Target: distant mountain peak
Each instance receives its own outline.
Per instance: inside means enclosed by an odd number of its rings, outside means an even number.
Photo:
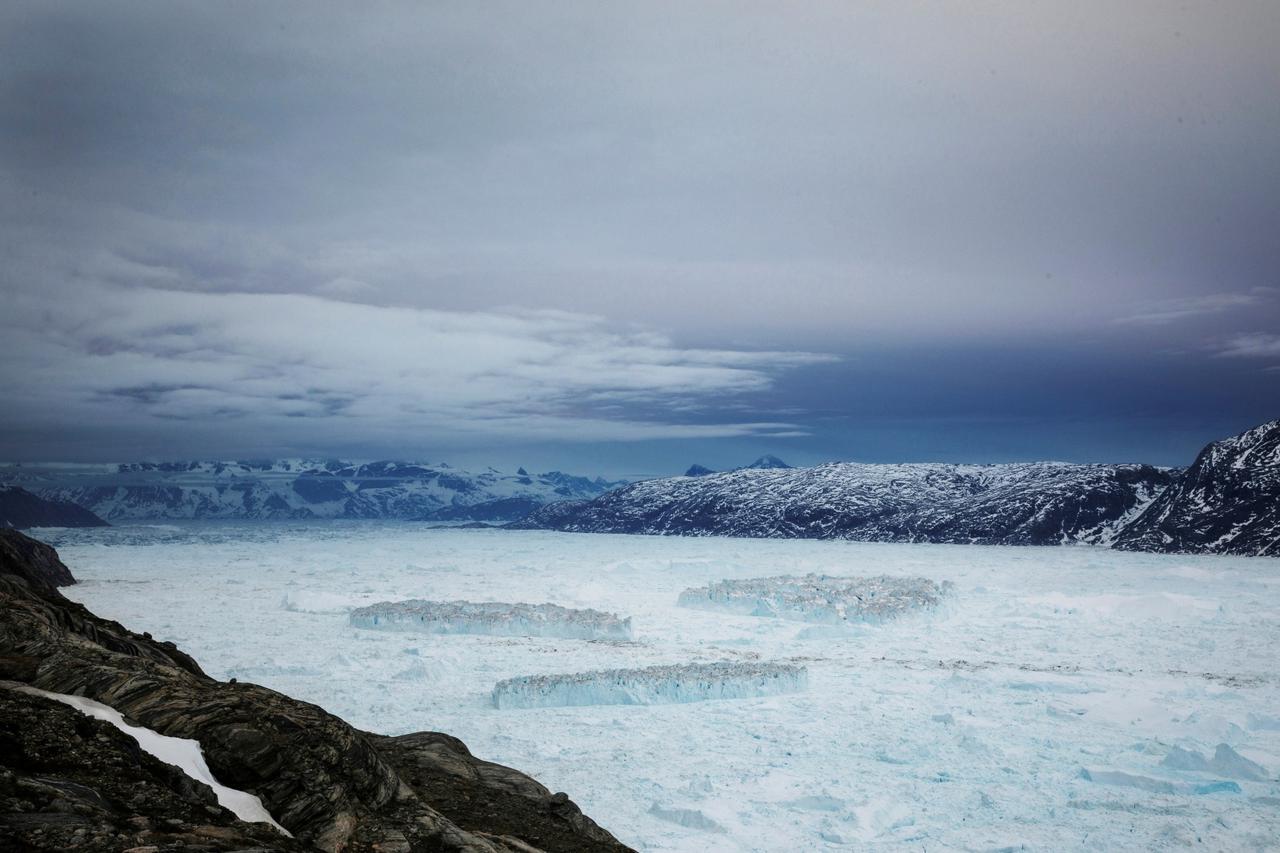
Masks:
[[[749,465],[743,467],[746,469],[771,470],[774,469],[790,469],[793,467],[775,455],[766,454],[758,458]]]
[[[706,467],[695,463],[688,468],[683,476],[692,477],[700,477],[713,474],[718,472]]]

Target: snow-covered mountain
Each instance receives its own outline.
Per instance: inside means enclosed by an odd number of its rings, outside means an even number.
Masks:
[[[395,461],[356,463],[334,460],[289,459],[270,461],[131,463],[104,465],[0,465],[0,482],[19,485],[45,498],[71,501],[108,520],[226,518],[261,519],[296,518],[373,518],[504,521],[519,518],[549,501],[593,497],[619,484],[556,472],[531,475],[520,469],[515,475],[495,470],[469,472],[447,466]]]
[[[1280,556],[1280,420],[1275,420],[1230,438],[1211,443],[1156,501],[1117,537],[1116,547],[1127,550]]]
[[[1028,463],[995,465],[831,463],[810,468],[749,467],[726,473],[668,478],[634,483],[589,500],[567,501],[540,508],[514,526],[564,531],[795,538],[839,538],[855,540],[993,544],[1109,543],[1121,528],[1140,514],[1173,479],[1176,471],[1144,465],[1086,465],[1059,463]]]

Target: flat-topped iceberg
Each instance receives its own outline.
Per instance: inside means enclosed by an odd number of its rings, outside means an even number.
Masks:
[[[856,622],[879,622],[895,618],[907,612],[936,606],[951,586],[950,582],[937,583],[927,578],[886,576],[849,577],[810,574],[802,576],[783,576],[724,580],[702,587],[687,589],[679,595],[678,604],[686,607],[729,611],[746,615],[773,617],[797,621],[835,625]]]
[[[668,665],[563,674],[524,676],[500,681],[492,690],[493,705],[498,709],[620,704],[637,705],[683,703],[721,699],[753,698],[799,692],[807,689],[808,673],[804,666],[779,662],[716,662],[712,663]]]
[[[443,602],[414,599],[395,602],[383,602],[355,609],[350,613],[350,624],[356,627],[384,630],[450,634],[481,634],[485,635],[630,640],[632,635],[631,619],[591,609],[572,609],[553,604],[452,601]]]

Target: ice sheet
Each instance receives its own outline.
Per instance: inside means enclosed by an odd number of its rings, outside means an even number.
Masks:
[[[362,728],[390,733],[429,729],[457,734],[479,756],[518,767],[573,798],[621,839],[644,851],[943,850],[1246,849],[1275,848],[1280,834],[1280,664],[1280,560],[1126,554],[1087,547],[1032,548],[580,535],[541,532],[428,530],[407,523],[185,526],[178,531],[118,527],[56,534],[62,555],[83,583],[63,591],[105,616],[181,644],[214,676],[253,680],[321,705]],[[515,676],[630,668],[710,660],[801,662],[809,672],[806,692],[758,699],[637,706],[603,705],[504,711],[492,707],[493,684]],[[807,575],[923,577],[956,584],[940,608],[870,627],[813,625],[676,606],[680,591],[719,580]],[[367,631],[349,626],[347,607],[420,596],[425,589],[443,600],[545,601],[634,616],[632,642]],[[1170,783],[1173,794],[1082,778],[1082,769]],[[1204,756],[1207,771],[1164,766],[1173,746]],[[1212,767],[1220,743],[1251,764],[1225,759]],[[1189,793],[1228,780],[1241,792]],[[286,596],[327,613],[282,609]],[[1268,780],[1246,778],[1253,766],[1265,768]]]

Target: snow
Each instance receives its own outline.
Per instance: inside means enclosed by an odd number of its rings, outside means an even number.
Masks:
[[[492,695],[494,707],[501,709],[594,705],[643,705],[766,697],[803,691],[807,686],[807,669],[794,664],[771,662],[713,662],[562,674],[527,676],[504,680],[495,685]]]
[[[677,601],[681,606],[836,625],[852,622],[876,623],[896,618],[910,611],[931,608],[937,605],[948,587],[920,577],[838,577],[810,574],[801,577],[791,576],[724,580],[707,586],[683,590]]]
[[[1163,849],[1189,845],[1216,851],[1276,848],[1280,833],[1280,672],[1280,561],[1260,558],[1141,554],[1089,547],[999,547],[561,534],[541,531],[427,530],[417,524],[355,522],[177,524],[181,532],[127,526],[49,533],[81,583],[63,591],[104,616],[178,644],[215,677],[255,681],[318,704],[361,728],[391,734],[434,729],[460,736],[477,756],[519,768],[574,798],[588,814],[636,849],[672,853],[815,850]],[[785,661],[808,669],[808,690],[779,696],[671,704],[571,706],[508,710],[493,708],[492,687],[512,677],[711,662]],[[680,592],[724,580],[807,575],[924,578],[955,584],[939,607],[877,624],[823,625],[680,607]],[[350,608],[423,596],[441,600],[550,602],[633,617],[632,641],[384,632],[351,627]],[[1213,762],[1220,743],[1263,770],[1264,780],[1163,764],[1175,746]],[[1111,772],[1167,783],[1171,792],[1100,781]],[[280,607],[285,596],[326,611],[301,612]],[[1227,781],[1241,790],[1194,793]]]
[[[382,602],[353,610],[349,616],[350,625],[366,629],[412,631],[439,634],[479,634],[499,636],[511,636],[630,640],[632,635],[631,620],[597,610],[564,608],[553,604],[540,604],[458,601],[438,602],[414,599],[398,602]]]
[[[163,735],[150,729],[127,723],[119,712],[104,704],[79,696],[51,692],[23,685],[12,685],[13,689],[62,702],[93,718],[107,722],[134,739],[143,751],[168,764],[175,766],[193,779],[209,786],[213,791],[219,804],[246,822],[259,822],[269,824],[285,835],[292,837],[290,833],[273,819],[258,797],[247,792],[227,787],[218,782],[208,767],[198,741]]]

